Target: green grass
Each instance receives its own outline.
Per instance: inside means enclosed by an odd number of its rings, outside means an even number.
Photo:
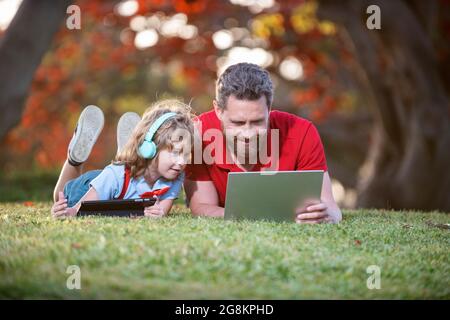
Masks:
[[[227,299],[231,298],[260,299],[302,299],[306,298],[349,299],[377,298],[398,299],[431,298],[450,299],[450,231],[446,226],[450,221],[449,214],[378,211],[373,210],[345,211],[343,223],[337,225],[301,225],[264,222],[230,222],[217,219],[191,218],[181,206],[177,207],[173,216],[160,220],[104,218],[85,218],[54,220],[49,216],[50,202],[38,202],[32,208],[19,203],[0,203],[0,298],[74,298]],[[68,290],[66,285],[68,265],[78,265],[81,269],[81,290]],[[366,285],[367,278],[366,267],[377,264],[381,269],[381,289],[369,290]]]

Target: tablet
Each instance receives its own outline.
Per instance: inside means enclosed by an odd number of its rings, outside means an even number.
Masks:
[[[232,172],[228,174],[228,179],[226,193],[225,210],[224,219],[239,219],[262,220],[295,222],[295,212],[298,207],[304,207],[313,201],[320,200],[324,170],[313,170],[311,171],[273,171],[251,172]]]
[[[87,201],[83,201],[77,215],[80,216],[104,216],[123,217],[144,216],[144,208],[152,205],[156,202],[155,198],[144,199],[140,199],[112,200],[103,200]]]

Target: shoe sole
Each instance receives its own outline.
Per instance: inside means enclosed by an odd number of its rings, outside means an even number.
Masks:
[[[88,105],[82,112],[79,118],[75,135],[72,140],[69,149],[70,156],[73,161],[81,163],[86,161],[88,158],[96,141],[102,130],[104,125],[104,115],[101,109],[93,105]]]
[[[141,118],[137,113],[133,112],[127,112],[121,116],[118,122],[117,127],[117,145],[118,147],[117,152],[120,152],[131,137],[131,134],[141,119]]]

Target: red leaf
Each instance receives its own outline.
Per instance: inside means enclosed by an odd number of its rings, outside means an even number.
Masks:
[[[71,246],[73,247],[71,248],[78,249],[82,248],[82,245],[78,243],[73,243]]]

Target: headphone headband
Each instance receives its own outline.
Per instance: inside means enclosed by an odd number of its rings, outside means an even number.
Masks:
[[[144,140],[151,142],[153,138],[154,135],[157,131],[162,125],[166,121],[171,118],[177,115],[177,113],[173,112],[169,112],[160,116],[149,128]]]

